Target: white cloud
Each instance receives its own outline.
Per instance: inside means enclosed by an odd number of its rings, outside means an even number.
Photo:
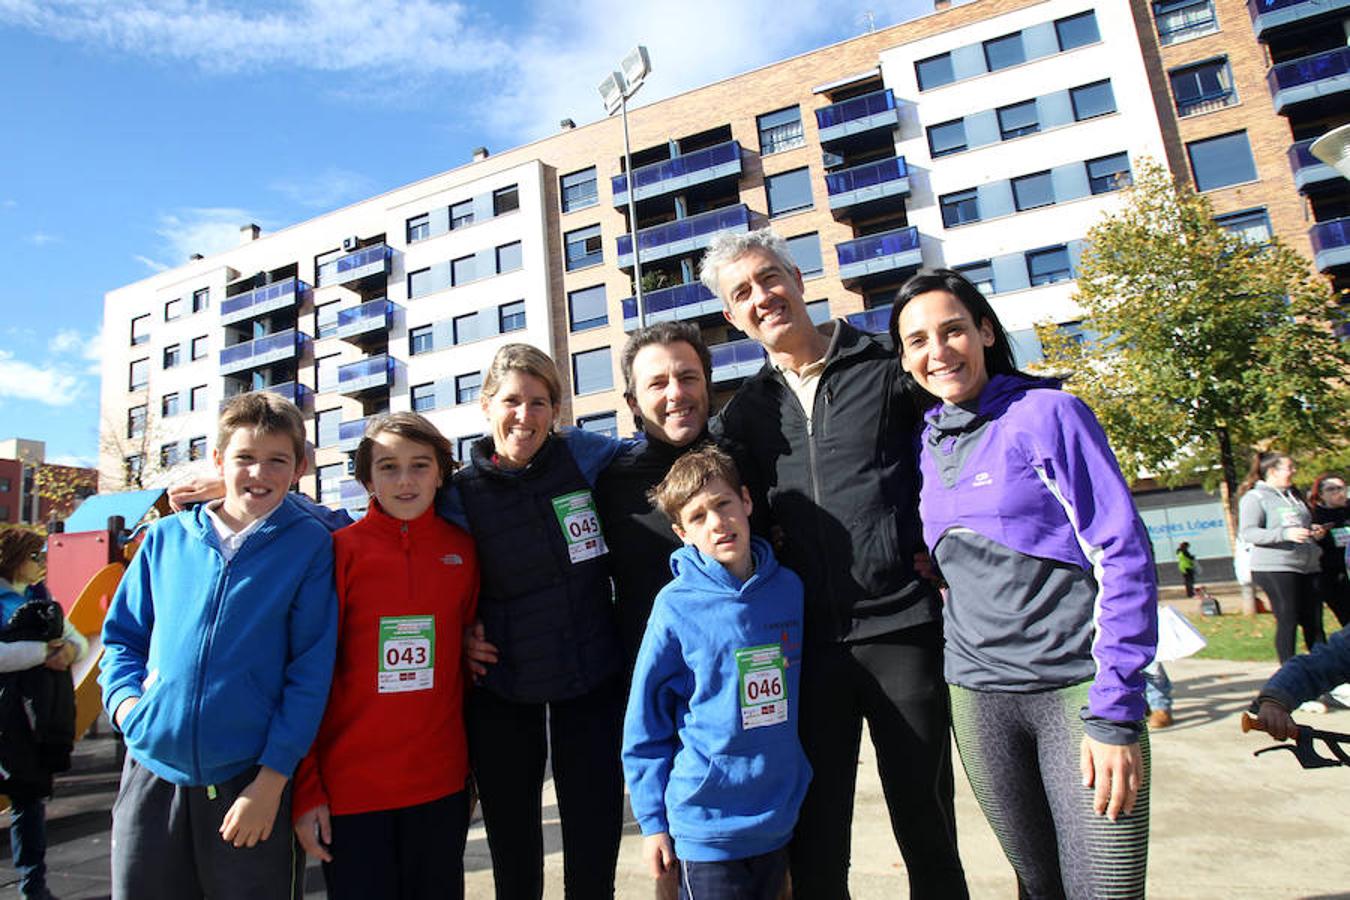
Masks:
[[[162,241],[167,255],[174,261],[170,265],[182,265],[195,253],[207,256],[238,246],[241,226],[258,222],[258,217],[242,209],[222,207],[190,208],[161,215],[155,231]],[[139,260],[154,270],[158,264],[154,259],[138,256]]]
[[[39,247],[48,245],[54,243],[60,242],[61,237],[38,230],[31,234],[28,238],[29,242]]]
[[[83,371],[85,375],[101,376],[102,349],[102,331],[96,332],[88,336],[76,329],[62,329],[47,341],[48,351],[58,365],[65,365],[67,360],[84,362]]]
[[[54,465],[84,468],[96,468],[98,464],[97,458],[68,454],[64,454],[48,458],[46,462]]]
[[[332,166],[318,172],[275,181],[270,187],[293,204],[309,209],[330,210],[371,195],[375,190],[374,181],[366,175]]]
[[[134,254],[132,258],[141,263],[155,273],[166,271],[171,266],[140,254]]]
[[[47,366],[37,366],[14,358],[12,353],[0,350],[0,401],[11,399],[37,402],[50,406],[61,407],[68,406],[77,400],[81,392],[79,378],[70,372]]]
[[[84,345],[84,340],[77,329],[62,329],[48,341],[48,350],[54,354],[64,355],[80,349]]]

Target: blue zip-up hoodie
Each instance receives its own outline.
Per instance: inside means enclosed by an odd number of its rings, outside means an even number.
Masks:
[[[678,548],[670,557],[675,579],[658,593],[637,659],[624,727],[623,762],[633,810],[643,834],[670,833],[679,858],[705,862],[748,858],[781,848],[789,841],[812,773],[797,735],[802,628],[803,586],[796,574],[778,564],[767,541],[752,538],[755,573],[743,584],[720,564],[690,546]],[[755,648],[786,660],[780,683],[786,687],[786,715],[778,722],[774,703],[742,709],[743,694],[765,685],[764,670],[748,675],[757,687],[746,688],[737,652]]]
[[[313,742],[326,702],[335,657],[337,616],[331,536],[316,518],[283,502],[226,564],[204,505],[152,525],[121,582],[104,622],[101,685],[108,718],[127,697],[141,697],[121,725],[130,754],[156,775],[179,786],[221,783],[260,763],[289,776]]]

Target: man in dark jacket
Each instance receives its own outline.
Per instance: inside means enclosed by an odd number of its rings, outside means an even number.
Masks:
[[[702,264],[701,278],[724,302],[726,319],[768,350],[768,364],[744,383],[722,412],[714,431],[737,444],[744,477],[767,505],[775,532],[781,536],[780,560],[800,575],[806,587],[800,736],[815,775],[800,815],[792,848],[792,882],[796,897],[847,898],[851,821],[862,720],[868,721],[893,830],[909,870],[911,897],[966,897],[967,891],[956,843],[947,697],[942,675],[940,604],[934,589],[914,571],[915,557],[923,548],[917,513],[917,473],[912,439],[917,417],[901,386],[899,360],[887,337],[861,333],[840,319],[817,330],[805,307],[802,279],[782,239],[767,229],[747,234],[724,234],[715,239]]]

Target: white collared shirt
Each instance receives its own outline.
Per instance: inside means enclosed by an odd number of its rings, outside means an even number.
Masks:
[[[223,504],[224,500],[218,500],[207,504],[206,513],[218,537],[224,561],[228,564],[251,535],[256,532],[275,510],[275,508],[236,532],[216,512]]]

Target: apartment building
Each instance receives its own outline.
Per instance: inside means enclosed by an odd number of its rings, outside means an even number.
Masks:
[[[97,492],[98,478],[94,469],[45,462],[45,442],[21,438],[11,438],[0,441],[0,525],[22,524],[39,525],[54,517],[65,517],[85,498]]]
[[[1073,278],[1086,231],[1116,205],[1138,159],[1146,154],[1182,167],[1182,120],[1162,104],[1169,65],[1151,14],[1124,0],[979,0],[801,55],[631,111],[632,172],[625,172],[620,121],[609,118],[497,154],[482,150],[466,165],[265,236],[246,225],[238,247],[111,291],[106,298],[103,394],[104,472],[121,468],[136,482],[168,482],[176,465],[204,457],[220,402],[242,389],[275,389],[299,403],[310,418],[318,465],[301,487],[322,501],[358,509],[365,503],[347,459],[369,415],[416,408],[462,445],[485,429],[477,401],[483,369],[501,343],[522,340],[550,350],[565,379],[563,421],[612,433],[632,430],[617,369],[623,341],[638,321],[634,276],[640,265],[645,320],[681,319],[698,323],[713,350],[715,392],[723,397],[764,363],[759,348],[724,322],[718,301],[695,279],[698,260],[715,233],[771,226],[785,236],[805,279],[812,318],[847,317],[865,329],[882,330],[894,290],[921,265],[959,266],[989,294],[1015,334],[1023,362],[1039,355],[1032,325],[1049,319],[1074,329]],[[1306,232],[1292,175],[1259,184],[1278,231]],[[1261,128],[1287,128],[1268,106]],[[630,237],[629,192],[636,215],[636,254]]]

